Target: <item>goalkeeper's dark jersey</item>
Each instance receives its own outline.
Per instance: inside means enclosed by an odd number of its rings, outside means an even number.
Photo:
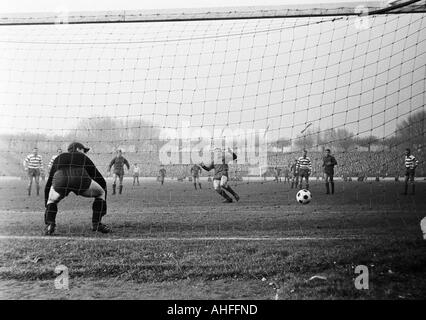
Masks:
[[[60,170],[67,172],[71,171],[73,169],[84,169],[87,173],[90,178],[96,182],[106,191],[106,182],[101,173],[97,169],[93,162],[84,153],[78,152],[64,153],[57,156],[53,163],[50,171],[48,180],[45,187],[45,194],[46,202],[52,184],[53,178],[56,172]]]
[[[222,178],[222,176],[224,176],[228,177],[229,167],[230,166],[226,163],[225,162],[225,157],[222,158],[222,162],[221,164],[217,164],[213,163],[209,166],[202,165],[202,168],[208,171],[209,171],[212,169],[216,170],[215,171],[214,178],[212,179],[216,179],[218,180]],[[236,154],[234,152],[233,154],[233,160],[236,160],[237,158]]]

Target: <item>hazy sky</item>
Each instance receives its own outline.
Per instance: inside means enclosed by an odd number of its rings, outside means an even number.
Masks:
[[[358,28],[356,17],[243,20],[166,23],[27,26],[0,27],[0,132],[36,132],[65,133],[74,128],[79,120],[89,117],[113,117],[125,120],[147,120],[164,129],[185,127],[196,128],[269,129],[270,136],[295,138],[309,122],[313,128],[346,128],[361,135],[372,134],[382,137],[394,133],[397,122],[411,113],[425,108],[426,23],[425,14],[407,14],[370,17],[368,28]],[[73,1],[65,3],[70,10],[90,10],[137,9],[141,6],[135,1],[103,1],[101,7],[88,1]],[[0,11],[51,11],[60,1],[37,1],[37,7],[30,1],[1,1]],[[232,5],[277,4],[284,1],[198,1],[180,1],[189,7]],[[158,8],[172,7],[177,2],[155,1]]]

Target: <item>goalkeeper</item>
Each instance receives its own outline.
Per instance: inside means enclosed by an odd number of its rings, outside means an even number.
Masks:
[[[225,192],[225,190],[229,192],[238,202],[240,198],[238,195],[228,184],[228,176],[229,166],[226,162],[225,157],[225,153],[219,148],[214,149],[215,161],[213,160],[211,164],[207,166],[202,163],[200,165],[202,168],[208,171],[214,168],[215,172],[213,179],[213,186],[216,192],[220,194],[224,199],[223,203],[232,203],[233,201],[231,197]],[[232,156],[232,160],[236,160],[237,158],[236,154],[232,150],[228,149],[228,151]]]
[[[76,142],[69,144],[68,151],[57,156],[52,165],[45,188],[45,223],[46,225],[45,234],[50,236],[54,234],[56,224],[57,204],[71,192],[84,197],[91,197],[95,199],[92,206],[92,230],[104,233],[107,233],[111,231],[107,225],[101,223],[101,219],[107,213],[106,193],[106,181],[91,160],[85,154],[91,149],[84,147],[81,143]]]

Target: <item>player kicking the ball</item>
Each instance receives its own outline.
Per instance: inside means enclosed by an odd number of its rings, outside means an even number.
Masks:
[[[219,148],[214,149],[214,159],[211,164],[207,166],[202,163],[200,165],[202,168],[208,171],[214,168],[215,172],[213,179],[213,186],[217,193],[219,193],[224,199],[223,203],[232,203],[233,201],[225,191],[227,191],[234,197],[237,202],[240,198],[238,195],[228,184],[228,176],[229,166],[225,160],[225,153]],[[236,160],[237,158],[236,154],[232,150],[228,149],[228,153],[232,154],[232,160]]]
[[[53,235],[55,230],[56,222],[56,217],[58,209],[57,204],[71,192],[84,197],[92,197],[94,200],[92,207],[93,212],[92,217],[92,230],[104,233],[107,233],[111,231],[109,227],[101,223],[101,219],[107,213],[106,192],[106,181],[91,160],[84,154],[91,149],[84,147],[81,143],[76,142],[69,144],[68,152],[59,154],[54,161],[51,168],[48,180],[45,187],[45,222],[46,226],[45,235]]]

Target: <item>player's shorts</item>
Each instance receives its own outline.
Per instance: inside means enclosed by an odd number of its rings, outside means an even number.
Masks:
[[[114,170],[113,173],[114,174],[121,178],[122,177],[124,176],[124,170]]]
[[[215,190],[217,190],[221,187],[227,187],[228,181],[228,177],[224,175],[219,179],[220,178],[214,178],[213,181],[213,186]]]
[[[415,169],[411,168],[406,168],[405,176],[410,177],[408,178],[414,179],[415,173]]]
[[[28,169],[28,176],[31,177],[36,177],[40,176],[40,169],[30,169],[32,168]]]
[[[88,190],[92,181],[92,180],[84,168],[68,168],[56,171],[53,177],[52,186],[56,192],[57,192],[62,196],[67,196],[71,191],[78,195]]]
[[[139,177],[139,173],[135,173],[134,172],[133,177]]]
[[[324,171],[325,174],[329,176],[333,176],[334,174],[334,169],[332,168],[325,168]]]
[[[193,180],[194,183],[199,182],[199,176],[192,176]]]
[[[309,169],[300,169],[299,174],[300,177],[309,177]]]

